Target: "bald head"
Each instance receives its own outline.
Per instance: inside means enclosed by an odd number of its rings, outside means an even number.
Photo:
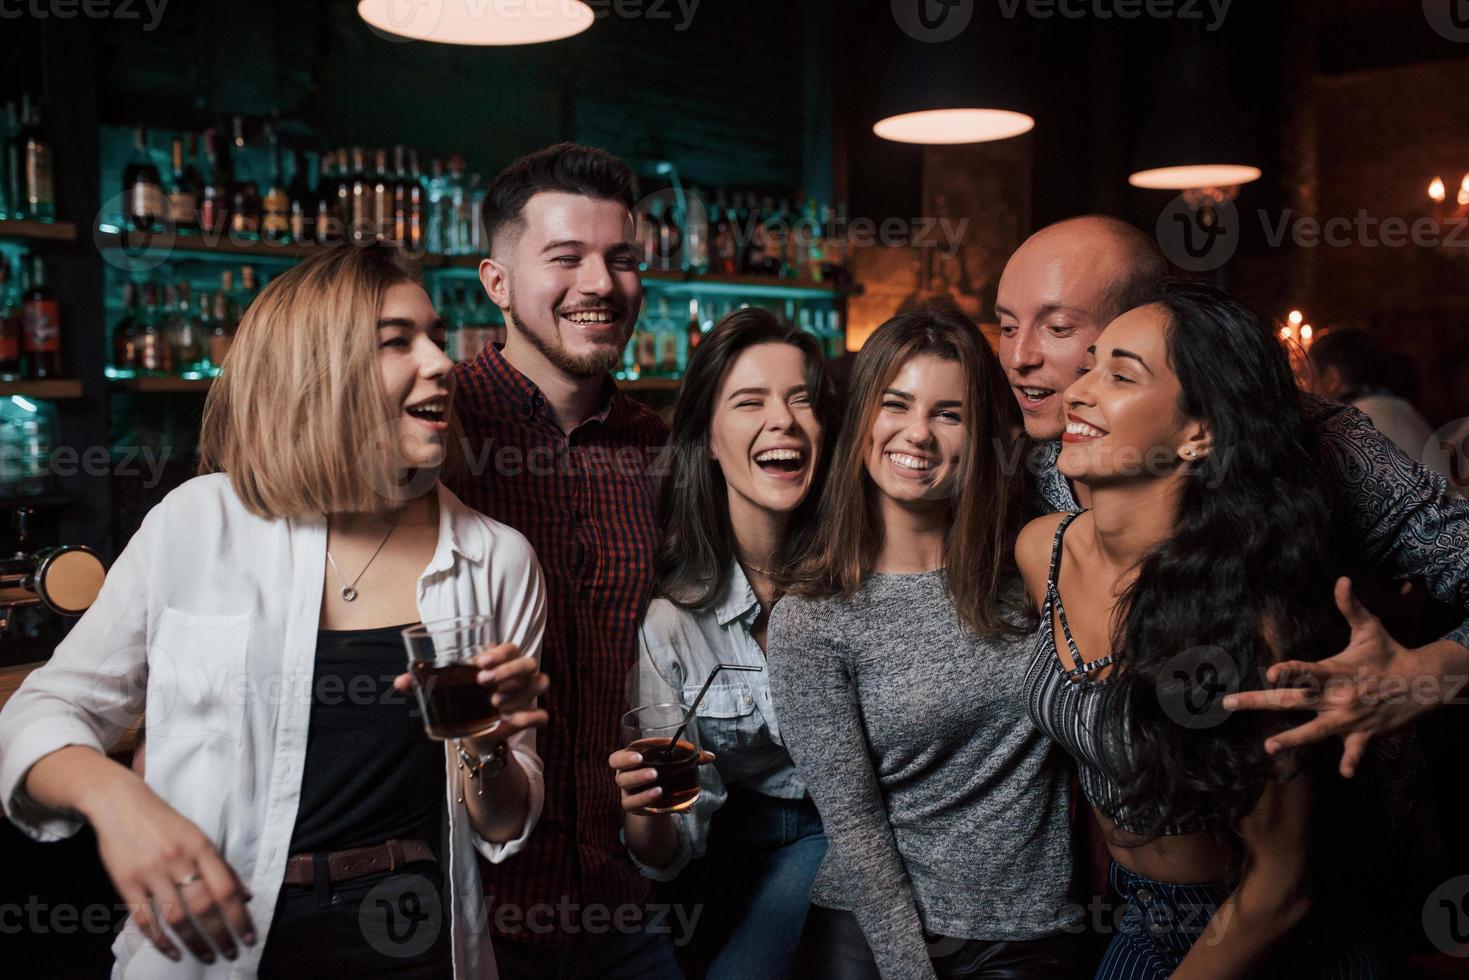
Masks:
[[[1043,228],[1027,239],[1008,261],[1000,281],[996,305],[1001,327],[1001,358],[1025,418],[1028,434],[1037,439],[1058,439],[1065,425],[1062,391],[1081,375],[1087,362],[1087,349],[1109,321],[1127,310],[1147,302],[1158,281],[1168,274],[1168,263],[1156,243],[1130,224],[1111,217],[1093,215],[1067,219]]]

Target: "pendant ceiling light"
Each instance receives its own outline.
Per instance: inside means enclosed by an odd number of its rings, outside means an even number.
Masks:
[[[998,59],[995,49],[1005,47],[991,42],[981,46],[979,28],[975,27],[957,39],[940,43],[905,41],[890,61],[878,102],[874,133],[881,138],[897,142],[936,145],[976,143],[1005,139],[1028,132],[1036,124],[1017,85],[1018,75]]]
[[[593,10],[581,0],[382,0],[359,0],[357,9],[360,17],[375,30],[399,38],[448,44],[479,46],[526,45],[560,40],[586,31],[596,19]]]
[[[1195,42],[1178,46],[1165,61],[1164,74],[1159,80],[1157,105],[1146,121],[1129,180],[1130,185],[1147,189],[1184,190],[1232,188],[1259,179],[1262,175],[1246,115],[1230,94],[1227,67],[1222,52]]]

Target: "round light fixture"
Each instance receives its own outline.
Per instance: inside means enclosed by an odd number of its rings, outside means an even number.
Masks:
[[[1129,178],[1129,185],[1147,189],[1182,190],[1236,186],[1258,180],[1263,174],[1258,167],[1240,164],[1191,164],[1150,169],[1133,173]]]
[[[580,0],[390,0],[358,0],[358,15],[375,31],[399,39],[472,46],[504,46],[542,43],[564,39],[587,30],[595,20],[595,12]]]
[[[1000,140],[1023,134],[1034,128],[1035,120],[1027,114],[1009,110],[978,108],[949,108],[909,112],[884,118],[873,125],[873,131],[878,137],[897,142],[933,145],[967,144]]]

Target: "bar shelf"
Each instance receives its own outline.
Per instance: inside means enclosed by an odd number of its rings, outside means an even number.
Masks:
[[[0,220],[0,239],[19,239],[33,241],[57,241],[68,242],[76,240],[76,226],[70,222],[46,222],[31,220]]]
[[[82,398],[82,382],[78,379],[48,379],[41,380],[0,381],[0,397],[16,396],[47,401],[77,399]]]

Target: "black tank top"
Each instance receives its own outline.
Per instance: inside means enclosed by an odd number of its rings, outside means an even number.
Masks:
[[[309,732],[299,807],[289,854],[339,850],[376,845],[390,839],[422,838],[438,850],[446,784],[444,747],[426,736],[415,695],[394,690],[391,681],[407,667],[400,625],[368,630],[318,632]]]

